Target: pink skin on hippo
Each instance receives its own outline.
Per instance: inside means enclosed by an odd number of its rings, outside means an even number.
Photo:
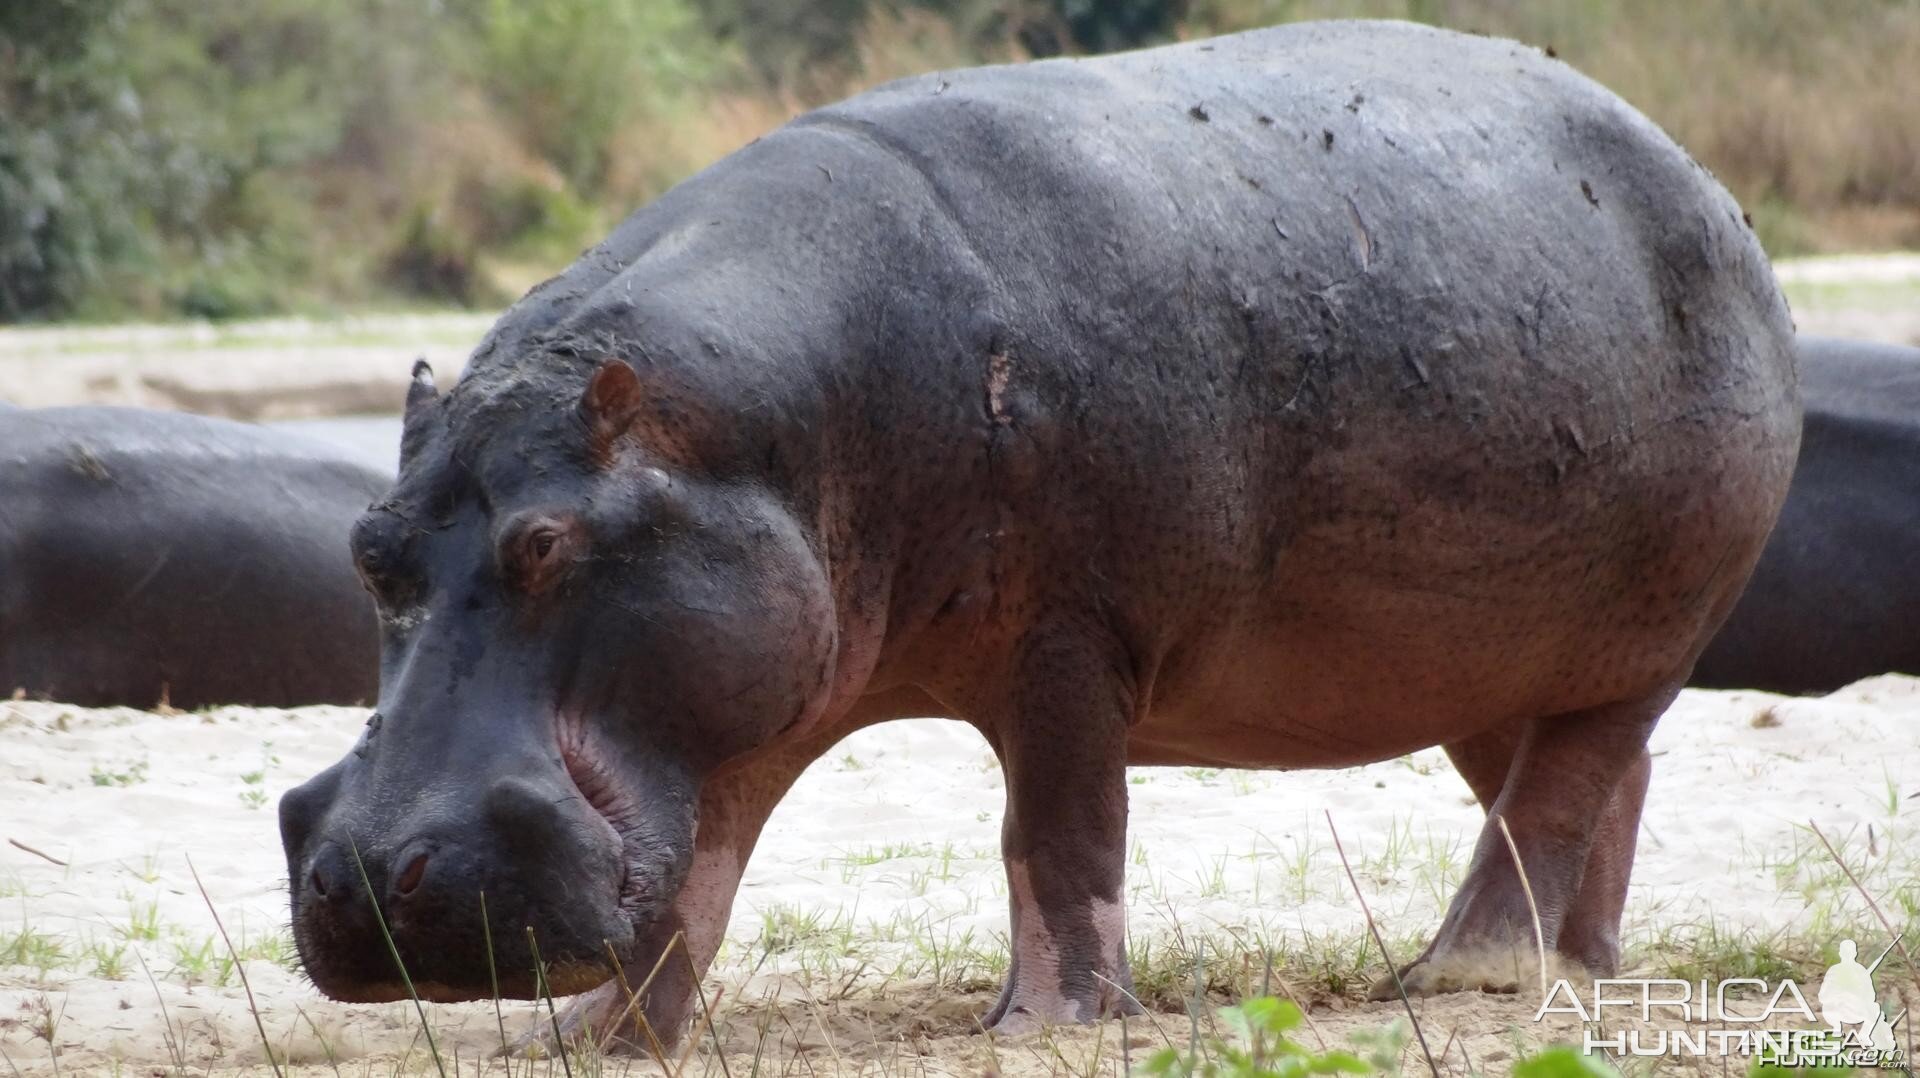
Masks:
[[[313,982],[338,999],[391,1000],[403,992],[370,913],[376,901],[418,986],[435,1000],[489,995],[479,896],[484,893],[505,993],[536,992],[523,927],[537,932],[555,992],[579,992],[568,1025],[636,1039],[607,951],[637,984],[677,934],[702,971],[718,949],[741,873],[768,815],[801,771],[852,730],[896,717],[944,714],[975,725],[1004,766],[1012,965],[987,1025],[1003,1033],[1099,1018],[1123,1006],[1127,766],[1342,767],[1444,744],[1483,803],[1512,828],[1550,948],[1600,974],[1613,969],[1652,730],[1748,575],[1784,495],[1800,429],[1789,319],[1764,257],[1727,194],[1642,116],[1569,69],[1515,44],[1398,24],[1304,24],[1124,56],[964,71],[896,83],[803,117],[671,191],[504,315],[446,397],[422,384],[409,402],[398,485],[356,528],[355,552],[386,626],[379,717],[354,752],[282,803],[296,939]],[[1438,934],[1404,974],[1414,993],[1501,985],[1533,938],[1528,906],[1498,828],[1488,828]],[[668,961],[643,1005],[654,1031],[681,1031],[694,996],[687,964]]]

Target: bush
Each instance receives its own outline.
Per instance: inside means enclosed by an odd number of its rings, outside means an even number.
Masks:
[[[467,0],[466,15],[477,37],[473,71],[495,109],[510,120],[522,138],[555,165],[575,189],[586,195],[597,193],[605,174],[607,151],[616,132],[638,114],[679,108],[711,78],[718,52],[701,32],[691,11],[678,0]]]
[[[886,79],[939,67],[1142,45],[1304,18],[1364,15],[1410,18],[1544,44],[1660,121],[1743,201],[1770,253],[1884,245],[1920,238],[1920,139],[1907,72],[1920,70],[1920,4],[1907,0],[1551,0],[814,0],[248,0],[0,0],[0,320],[176,314],[215,318],[393,294],[440,303],[492,302],[491,278],[549,272],[638,204],[804,108]]]
[[[118,0],[46,0],[42,3],[0,5],[0,321],[45,317],[71,311],[119,265],[138,261],[146,248],[137,210],[143,201],[138,108],[119,69],[117,47],[123,15]]]
[[[464,240],[445,227],[431,206],[417,206],[408,219],[400,239],[383,263],[383,278],[394,289],[410,297],[470,306],[500,298],[484,282],[474,249]]]

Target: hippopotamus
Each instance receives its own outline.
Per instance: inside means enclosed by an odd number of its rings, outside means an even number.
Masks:
[[[1696,665],[1691,684],[1708,688],[1752,688],[1791,694],[1827,693],[1863,678],[1890,672],[1920,674],[1920,348],[1803,335],[1798,341],[1805,413],[1798,465],[1781,514],[1742,598]]]
[[[0,689],[87,706],[200,707],[218,704],[286,705],[371,703],[378,690],[379,624],[347,549],[352,524],[393,479],[322,443],[218,418],[117,407],[14,409],[0,414]]]
[[[383,618],[380,701],[355,746],[279,804],[294,933],[305,972],[327,996],[348,1001],[573,995],[560,1035],[670,1040],[722,938],[742,871],[767,816],[804,768],[850,731],[899,716],[944,716],[974,725],[1003,765],[1011,966],[983,1025],[1003,1034],[1109,1015],[1129,1005],[1123,901],[1129,764],[1334,769],[1442,744],[1516,845],[1547,949],[1598,974],[1613,970],[1653,727],[1738,595],[1786,493],[1800,427],[1791,320],[1764,255],[1730,195],[1654,125],[1612,94],[1534,48],[1402,23],[1301,24],[1114,56],[958,70],[897,81],[802,116],[671,189],[501,316],[444,395],[422,370],[407,396],[397,485],[355,525],[351,547]],[[1493,819],[1432,942],[1399,976],[1412,994],[1501,985],[1535,960],[1523,881]]]

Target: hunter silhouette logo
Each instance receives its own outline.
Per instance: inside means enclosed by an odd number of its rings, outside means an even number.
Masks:
[[[1838,945],[1839,961],[1829,968],[1820,984],[1817,998],[1822,1016],[1842,1042],[1884,1053],[1896,1049],[1894,1027],[1906,1013],[1889,1020],[1876,997],[1872,974],[1900,940],[1897,936],[1870,965],[1864,966],[1857,961],[1857,945],[1853,939],[1842,939]]]
[[[1577,1017],[1582,1024],[1582,1049],[1615,1057],[1736,1057],[1783,1067],[1905,1068],[1906,1060],[1896,1033],[1907,1012],[1889,1018],[1875,991],[1872,974],[1900,941],[1898,936],[1869,964],[1860,964],[1856,941],[1843,938],[1837,946],[1839,961],[1829,967],[1815,992],[1805,993],[1792,978],[1771,982],[1754,976],[1692,982],[1677,979],[1599,978],[1589,984],[1590,1000],[1564,978],[1554,983],[1534,1016],[1538,1022],[1551,1013]],[[1640,1024],[1608,1022],[1609,1012]],[[1690,1028],[1669,1028],[1675,1020]]]

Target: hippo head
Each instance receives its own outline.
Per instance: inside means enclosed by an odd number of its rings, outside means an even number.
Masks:
[[[421,998],[440,1000],[573,994],[604,981],[670,911],[691,860],[702,780],[719,764],[821,714],[832,675],[835,632],[826,575],[804,529],[760,475],[705,449],[738,434],[735,423],[706,423],[644,390],[631,365],[547,362],[536,370],[471,376],[443,398],[416,364],[396,488],[356,523],[352,551],[384,624],[379,707],[345,758],[284,797],[280,809],[296,944],[312,982],[334,999],[371,1002],[405,998],[407,989],[385,935]]]

